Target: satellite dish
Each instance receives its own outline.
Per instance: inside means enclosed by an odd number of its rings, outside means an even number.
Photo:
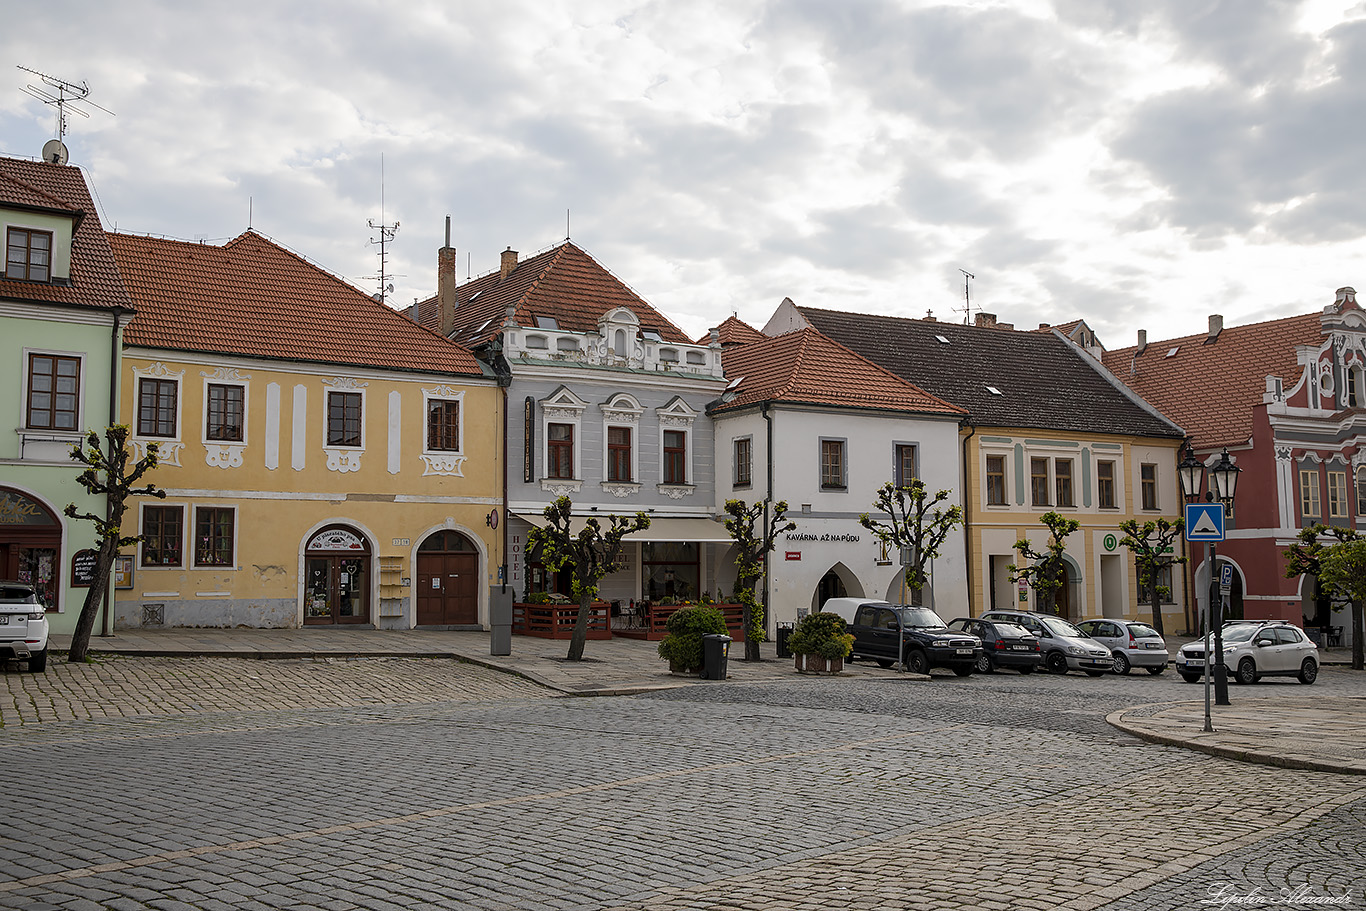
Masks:
[[[69,156],[68,149],[60,139],[52,139],[45,143],[42,150],[42,158],[47,162],[59,165],[64,165],[68,162]]]

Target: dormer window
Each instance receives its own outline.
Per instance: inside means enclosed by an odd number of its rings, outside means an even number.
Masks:
[[[52,232],[10,227],[7,232],[6,278],[39,282],[49,282],[51,275],[51,260],[53,237]]]
[[[641,333],[645,340],[654,342],[658,342],[662,341],[662,337],[658,331],[658,330],[650,328],[642,328]]]
[[[535,316],[535,323],[537,327],[545,329],[558,330],[559,328],[556,318],[545,316]]]

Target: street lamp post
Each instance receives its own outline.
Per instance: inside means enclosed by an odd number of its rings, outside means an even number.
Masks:
[[[1211,713],[1211,677],[1212,662],[1211,633],[1215,590],[1212,585],[1208,597],[1207,609],[1203,618],[1204,667],[1202,676],[1204,677],[1204,732],[1213,732]],[[1197,502],[1200,497],[1205,466],[1194,457],[1193,449],[1188,443],[1185,452],[1185,456],[1177,468],[1184,498],[1189,505]],[[1211,582],[1215,580],[1213,569],[1213,546],[1211,542],[1206,548],[1207,562],[1211,568]]]
[[[1223,618],[1221,589],[1217,572],[1217,548],[1211,541],[1208,546],[1208,563],[1210,567],[1210,583],[1206,659],[1206,677],[1213,673],[1215,704],[1228,706],[1227,669],[1223,661],[1222,632]],[[1229,457],[1228,450],[1224,449],[1218,462],[1208,468],[1208,488],[1205,493],[1206,502],[1212,502],[1216,497],[1223,504],[1226,521],[1233,504],[1240,469]],[[1177,466],[1184,496],[1188,502],[1194,502],[1200,495],[1205,468],[1195,457],[1188,443],[1185,459]],[[1209,730],[1208,696],[1207,692],[1206,730]],[[1210,632],[1213,636],[1213,649],[1208,647]]]

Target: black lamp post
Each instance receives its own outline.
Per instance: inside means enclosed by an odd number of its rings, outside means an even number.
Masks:
[[[1212,671],[1216,705],[1229,705],[1227,682],[1227,669],[1223,662],[1222,633],[1222,600],[1217,568],[1217,548],[1211,541],[1208,546],[1208,561],[1210,568],[1209,617],[1208,621],[1214,638],[1213,649],[1207,649],[1206,667]],[[1224,505],[1226,520],[1233,504],[1240,468],[1233,463],[1225,448],[1218,462],[1208,469],[1209,482],[1205,497],[1210,503],[1216,498]],[[1188,445],[1185,457],[1177,468],[1185,497],[1188,502],[1195,502],[1200,495],[1205,468],[1194,456],[1192,448]],[[1209,730],[1208,710],[1205,729]]]

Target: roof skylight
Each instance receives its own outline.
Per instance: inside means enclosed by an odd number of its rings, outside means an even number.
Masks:
[[[657,329],[649,328],[642,328],[641,331],[642,336],[647,340],[652,341],[662,341],[662,337]]]
[[[1169,349],[1166,353],[1165,357],[1168,358],[1175,356],[1179,350],[1179,346],[1176,346]]]
[[[545,316],[535,316],[536,325],[540,328],[556,330],[559,328],[556,318]]]
[[[935,335],[936,339],[943,344],[950,344],[948,339],[942,335]]]
[[[997,388],[993,386],[987,385],[986,388],[991,394],[999,396],[1004,394]]]

